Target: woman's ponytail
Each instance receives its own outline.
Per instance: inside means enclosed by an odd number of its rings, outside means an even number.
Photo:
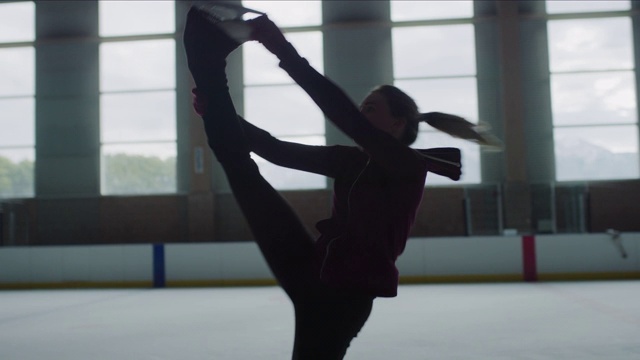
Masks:
[[[418,119],[425,122],[436,129],[455,137],[475,142],[490,150],[502,150],[503,145],[501,141],[491,133],[489,125],[484,123],[474,124],[459,116],[445,113],[435,112],[423,113],[418,115]]]

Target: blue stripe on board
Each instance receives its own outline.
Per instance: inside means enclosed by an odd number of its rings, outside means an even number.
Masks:
[[[164,244],[153,244],[153,286],[156,288],[161,288],[166,286],[165,267],[165,259]]]

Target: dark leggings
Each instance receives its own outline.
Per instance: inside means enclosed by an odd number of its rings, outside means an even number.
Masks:
[[[236,200],[270,269],[280,285],[294,303],[296,323],[293,359],[321,359],[325,360],[342,359],[351,341],[363,326],[371,312],[373,297],[359,293],[335,289],[321,283],[314,263],[314,239],[288,204],[274,188],[262,177],[256,164],[250,157],[245,138],[226,85],[223,65],[217,77],[220,86],[208,99],[208,110],[203,118],[210,147],[222,165]]]

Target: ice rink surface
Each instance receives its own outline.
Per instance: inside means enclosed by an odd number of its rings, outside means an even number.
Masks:
[[[606,282],[468,284],[400,286],[398,298],[376,300],[371,318],[351,346],[345,359],[353,360],[500,359],[640,360],[640,281],[612,281]],[[0,360],[112,360],[116,359],[155,360],[251,359],[274,360],[290,359],[293,334],[293,313],[289,300],[278,287],[257,287],[253,288],[227,288],[96,290],[0,291]]]

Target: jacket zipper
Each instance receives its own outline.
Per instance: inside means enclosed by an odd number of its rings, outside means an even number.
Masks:
[[[368,166],[370,162],[370,157],[365,165],[356,178],[353,182],[349,190],[347,197],[347,219],[346,223],[348,224],[349,219],[350,215],[350,200],[351,194],[355,185],[362,175]],[[331,239],[328,244],[325,252],[325,256],[320,270],[320,278],[322,279],[326,263],[330,250],[331,245],[339,238],[343,235],[341,234]]]

